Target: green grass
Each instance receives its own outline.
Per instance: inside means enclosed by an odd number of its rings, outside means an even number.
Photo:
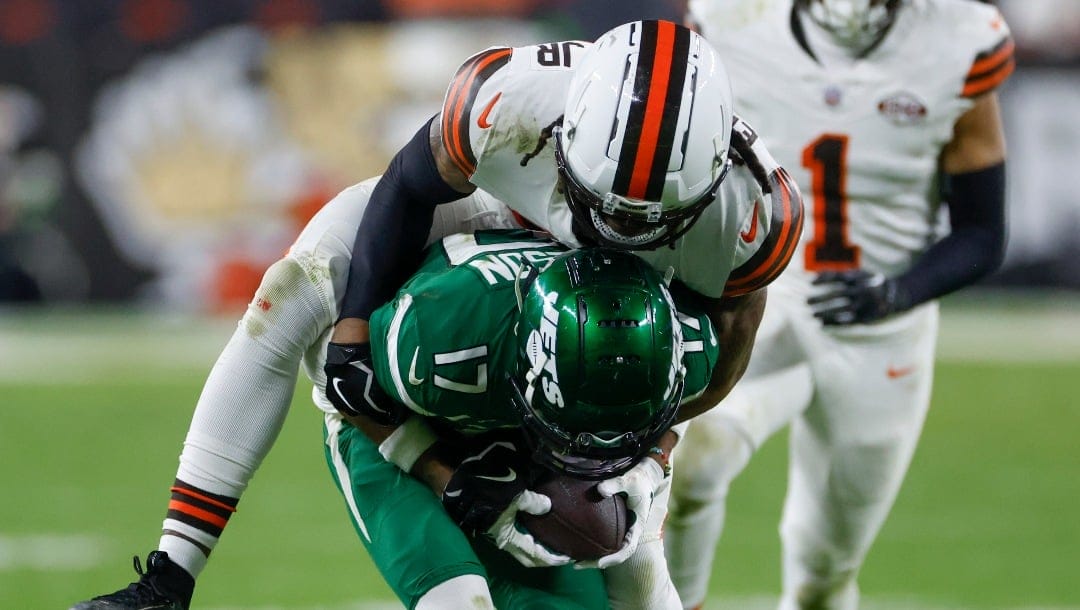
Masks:
[[[77,316],[0,322],[0,608],[62,608],[74,601],[123,586],[134,577],[129,556],[144,555],[156,545],[183,438],[206,372],[232,323],[182,330],[183,356],[149,359],[147,353],[164,353],[176,326],[136,321],[138,331],[165,330],[160,336],[138,337],[119,314],[102,319]],[[861,578],[867,609],[944,607],[978,609],[1080,607],[1074,572],[1080,564],[1080,452],[1074,437],[1080,428],[1080,359],[1019,364],[946,358],[938,367],[934,401],[919,450],[895,508],[868,559]],[[251,484],[199,584],[195,602],[201,608],[267,608],[360,607],[361,602],[393,599],[356,540],[322,457],[320,415],[309,403],[309,384],[302,382],[280,439]],[[715,567],[713,597],[738,599],[774,595],[778,588],[779,545],[776,532],[785,475],[785,441],[779,436],[768,443],[732,488],[727,529]],[[74,352],[61,349],[72,334],[93,339]],[[76,537],[74,542],[47,548],[44,536]],[[64,375],[73,368],[93,374]]]
[[[1074,363],[1017,365],[943,363],[938,366],[933,402],[921,442],[900,497],[866,562],[860,581],[865,598],[912,598],[944,606],[971,609],[1052,606],[1080,606],[1080,588],[1076,587],[1075,570],[1080,563],[1080,519],[1076,507],[1080,497],[1080,454],[1075,447],[1080,418],[1078,367]],[[786,439],[771,439],[731,490],[727,525],[714,569],[713,590],[715,596],[768,594],[779,592],[779,540],[776,532],[785,479]]]

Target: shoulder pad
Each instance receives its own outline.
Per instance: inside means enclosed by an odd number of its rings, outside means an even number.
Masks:
[[[724,297],[743,295],[768,285],[786,268],[797,246],[803,228],[803,207],[800,193],[794,181],[783,168],[777,167],[767,175],[771,185],[770,194],[764,195],[754,206],[749,230],[739,235],[743,241],[756,247],[756,252],[745,262],[731,272],[724,289]],[[759,223],[764,227],[764,232],[757,229]]]
[[[477,93],[488,78],[509,62],[513,49],[506,47],[492,47],[469,58],[458,70],[448,89],[444,99],[441,116],[442,143],[444,148],[454,163],[466,176],[470,176],[475,172],[477,160],[472,148],[469,131],[471,112]]]

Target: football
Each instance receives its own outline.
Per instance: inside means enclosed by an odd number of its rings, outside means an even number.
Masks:
[[[609,498],[602,497],[597,490],[597,482],[577,479],[561,475],[552,475],[532,486],[533,490],[548,496],[551,500],[551,511],[539,516],[522,513],[518,516],[519,522],[533,535],[536,540],[548,548],[577,560],[594,560],[615,552],[621,547],[628,528],[628,514],[624,497],[618,494]]]

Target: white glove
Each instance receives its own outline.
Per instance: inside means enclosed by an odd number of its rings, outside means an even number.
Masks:
[[[627,508],[633,515],[633,523],[625,536],[623,546],[616,552],[593,561],[582,561],[575,564],[576,568],[583,569],[595,567],[601,569],[620,564],[634,554],[645,530],[655,497],[665,482],[665,471],[657,461],[645,456],[633,467],[622,475],[600,482],[597,489],[601,496],[608,497],[621,493],[625,495]]]
[[[572,561],[570,557],[556,553],[536,541],[532,535],[517,525],[516,518],[519,511],[538,516],[550,512],[551,502],[548,496],[525,489],[513,499],[510,504],[499,516],[487,533],[492,539],[497,547],[507,552],[525,567],[550,567],[568,564]]]

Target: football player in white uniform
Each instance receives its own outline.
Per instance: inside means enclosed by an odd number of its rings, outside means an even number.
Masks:
[[[702,297],[703,307],[718,330],[722,353],[705,396],[679,409],[683,420],[719,402],[743,371],[765,302],[764,286],[780,274],[792,255],[802,223],[801,198],[792,181],[767,153],[756,133],[732,113],[728,75],[715,50],[699,34],[667,21],[639,21],[618,26],[591,43],[571,41],[514,48],[491,48],[466,60],[451,83],[441,111],[395,156],[374,191],[357,234],[345,299],[327,352],[328,399],[345,414],[393,424],[398,416],[364,395],[371,373],[367,317],[396,288],[414,263],[434,205],[480,189],[503,201],[529,224],[541,228],[569,246],[596,244],[632,249],[661,272],[671,271],[678,281]],[[639,542],[629,537],[620,557]]]
[[[671,569],[686,608],[704,601],[714,551],[722,526],[728,485],[764,440],[790,421],[790,469],[781,528],[783,548],[783,608],[856,608],[858,571],[898,492],[920,434],[929,403],[938,317],[936,298],[974,282],[1000,265],[1004,247],[1004,141],[995,90],[1013,70],[1013,47],[1008,28],[995,8],[970,0],[779,0],[748,6],[722,0],[691,0],[689,19],[717,47],[731,72],[737,111],[768,130],[762,137],[807,195],[808,219],[792,265],[774,284],[746,377],[720,406],[694,422],[680,448],[666,543]],[[940,192],[945,191],[951,232],[938,239]]]
[[[764,287],[788,264],[801,223],[801,200],[793,184],[770,158],[751,129],[731,115],[727,77],[713,50],[696,35],[671,23],[639,22],[615,29],[590,57],[605,65],[574,73],[571,67],[592,44],[575,42],[486,51],[466,62],[449,90],[442,120],[428,124],[391,164],[387,176],[346,190],[316,215],[284,259],[271,267],[240,325],[210,374],[188,432],[158,549],[148,557],[148,571],[126,589],[80,604],[78,608],[188,607],[194,586],[251,477],[269,451],[284,420],[301,363],[315,384],[315,402],[338,422],[341,395],[324,391],[336,380],[354,390],[373,378],[357,367],[348,345],[325,350],[334,321],[358,313],[354,292],[365,285],[364,266],[381,269],[373,288],[387,299],[410,269],[411,249],[402,255],[390,246],[421,249],[427,239],[483,228],[519,226],[508,209],[487,193],[465,185],[465,175],[486,180],[491,191],[516,201],[522,214],[576,246],[562,180],[578,194],[587,231],[597,241],[665,250],[641,253],[706,297],[702,302],[719,322],[726,371],[713,375],[706,406],[716,403],[740,373],[764,303]],[[616,556],[627,561],[604,571],[612,604],[654,608],[679,605],[658,548],[639,564],[639,540],[658,538],[658,531],[635,528],[635,535]],[[417,581],[411,604],[418,608],[479,608],[490,602],[483,579],[444,575]],[[609,128],[619,116],[616,142],[593,142],[574,135],[576,128],[586,132],[596,107],[607,108]],[[654,493],[660,484],[643,478],[626,490],[633,496]],[[366,413],[377,418],[397,418],[392,405],[374,402]],[[394,445],[408,449],[410,438],[397,434]],[[354,404],[366,404],[366,392],[350,395]],[[710,120],[692,109],[717,109]],[[496,175],[505,170],[518,177],[500,182]],[[469,164],[504,169],[468,171]],[[561,127],[554,120],[571,108]],[[619,59],[614,78],[611,52]],[[363,214],[368,230],[357,232]],[[429,199],[454,202],[435,207]],[[604,87],[627,86],[621,94]],[[596,180],[609,182],[597,193]],[[416,419],[402,428],[419,429]]]

